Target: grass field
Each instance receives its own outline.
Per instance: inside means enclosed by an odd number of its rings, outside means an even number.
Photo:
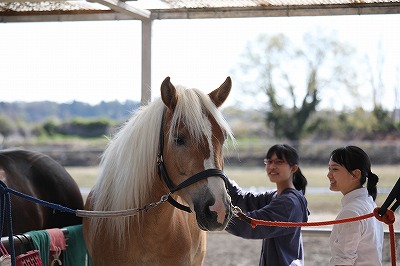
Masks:
[[[275,187],[275,185],[269,181],[266,175],[264,166],[262,165],[259,167],[231,167],[227,166],[224,170],[228,177],[235,180],[242,187]],[[400,167],[396,165],[379,165],[381,166],[376,166],[372,169],[380,178],[378,185],[378,187],[387,188],[392,188],[400,175]],[[77,182],[80,187],[90,187],[94,184],[98,171],[98,167],[66,167],[67,170]],[[307,177],[308,183],[308,187],[328,187],[327,170],[327,166],[310,167],[301,167],[302,172]]]
[[[307,178],[308,182],[307,190],[314,191],[310,188],[323,188],[320,193],[312,192],[306,193],[306,196],[311,214],[318,214],[325,213],[330,219],[334,218],[334,214],[338,213],[340,209],[340,200],[342,197],[341,193],[331,192],[327,189],[329,186],[329,182],[326,176],[327,172],[327,166],[319,166],[317,167],[305,167],[301,168],[303,173]],[[228,177],[236,181],[242,187],[247,189],[252,188],[274,189],[275,185],[268,180],[263,165],[259,167],[226,167],[224,171]],[[379,193],[376,202],[378,206],[381,206],[387,197],[390,191],[400,176],[400,167],[392,165],[383,165],[373,167],[372,171],[380,177],[378,188],[384,190],[386,193]],[[95,182],[98,171],[98,167],[67,167],[66,169],[76,181],[81,188],[91,188]],[[397,212],[397,217],[395,225],[396,230],[400,230],[400,216]],[[317,220],[319,220],[319,216],[315,216]]]

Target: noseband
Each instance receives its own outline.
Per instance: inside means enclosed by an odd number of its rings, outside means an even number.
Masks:
[[[164,130],[163,130],[165,119],[165,110],[164,108],[161,125],[160,132],[159,149],[157,157],[158,173],[161,179],[162,178],[169,189],[171,194],[177,191],[187,187],[203,179],[213,176],[218,176],[222,178],[226,185],[227,179],[225,174],[219,169],[213,168],[202,171],[192,176],[176,186],[173,183],[167,172],[163,159],[164,137]],[[179,203],[169,195],[167,201],[175,207],[187,212],[192,213],[191,209],[187,206],[183,205]]]

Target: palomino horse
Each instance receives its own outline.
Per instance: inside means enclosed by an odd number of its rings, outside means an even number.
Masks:
[[[169,202],[128,217],[106,218],[83,218],[83,230],[86,244],[94,265],[202,265],[206,249],[205,230],[223,230],[232,216],[231,202],[225,186],[225,177],[222,172],[223,166],[223,144],[227,137],[234,137],[218,108],[222,105],[228,96],[231,88],[231,80],[229,76],[220,87],[207,95],[196,89],[187,89],[180,86],[174,87],[167,76],[161,86],[161,99],[156,100],[141,109],[122,127],[111,141],[103,155],[98,179],[88,197],[85,208],[89,210],[102,211],[115,211],[139,208],[160,200],[161,195],[169,195]]]
[[[48,156],[38,152],[29,151],[14,149],[16,150],[0,150],[0,180],[4,182],[9,188],[22,193],[42,200],[74,209],[83,209],[83,201],[81,193],[77,184],[65,169],[57,162]],[[82,223],[82,219],[71,213],[60,212],[12,194],[11,197],[12,225],[13,233],[18,234],[33,230],[39,230],[53,228],[59,228]],[[7,234],[6,228],[3,228],[2,236]],[[5,222],[8,220],[3,217]]]

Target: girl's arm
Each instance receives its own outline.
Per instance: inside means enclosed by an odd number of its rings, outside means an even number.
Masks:
[[[253,211],[261,208],[268,204],[272,199],[275,192],[274,191],[270,192],[260,193],[246,192],[241,189],[235,181],[228,179],[228,185],[227,183],[228,192],[231,197],[233,205],[240,207],[243,212]]]
[[[250,217],[261,220],[291,222],[304,222],[304,209],[298,199],[294,192],[286,192],[288,193],[283,193],[268,204],[259,209],[244,213]],[[262,225],[253,228],[247,223],[237,218],[233,218],[229,224],[226,230],[233,234],[244,238],[253,239],[263,239],[276,237],[294,233],[297,227],[262,226]]]

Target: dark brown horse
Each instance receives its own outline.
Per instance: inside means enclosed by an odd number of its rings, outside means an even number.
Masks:
[[[83,200],[78,185],[65,169],[57,162],[48,156],[38,152],[22,150],[0,150],[0,180],[4,182],[9,188],[27,195],[52,203],[73,209],[83,209]],[[33,230],[39,230],[51,228],[61,228],[66,226],[80,224],[82,219],[77,217],[72,213],[54,211],[50,208],[30,201],[24,198],[11,194],[12,225],[13,233],[17,234]],[[7,219],[4,219],[6,225],[3,229],[2,236],[7,235]]]

